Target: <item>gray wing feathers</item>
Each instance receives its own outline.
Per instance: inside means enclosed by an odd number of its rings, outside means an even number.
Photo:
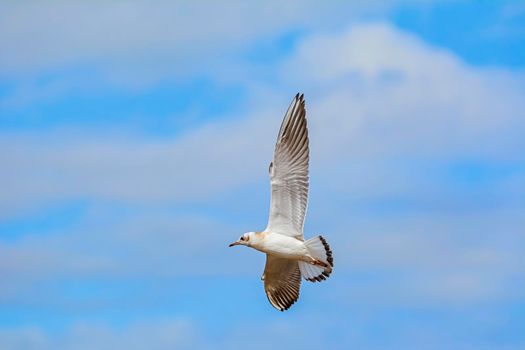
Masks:
[[[281,311],[286,310],[298,300],[300,291],[301,275],[297,261],[275,257],[276,256],[267,255],[266,265],[263,277],[265,291],[269,301],[275,308]]]
[[[267,229],[269,231],[288,235],[303,239],[303,232],[304,218],[307,206],[308,190],[309,143],[304,96],[297,94],[291,104],[283,120],[278,136],[273,160],[270,166],[271,192],[270,217]]]

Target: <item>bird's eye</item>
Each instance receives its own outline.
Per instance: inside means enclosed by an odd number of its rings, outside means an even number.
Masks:
[[[243,235],[242,237],[241,235],[240,240],[243,241],[245,240]]]

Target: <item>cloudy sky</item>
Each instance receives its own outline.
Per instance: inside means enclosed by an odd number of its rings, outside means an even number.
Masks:
[[[525,5],[524,1],[411,0],[326,2],[306,1],[227,2],[167,1],[24,1],[0,2],[0,348],[5,349],[266,349],[270,346],[291,349],[525,349],[525,52]],[[306,93],[311,143],[311,189],[305,236],[322,233],[332,245],[336,264],[332,277],[321,284],[303,283],[301,300],[288,312],[279,313],[268,304],[260,279],[265,257],[251,250],[227,248],[241,233],[265,228],[269,198],[267,170],[281,118],[296,91]]]

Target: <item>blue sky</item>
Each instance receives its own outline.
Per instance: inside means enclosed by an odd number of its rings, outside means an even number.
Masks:
[[[222,349],[283,347],[291,349],[325,347],[333,349],[523,349],[525,345],[525,263],[522,250],[525,245],[525,138],[525,3],[521,1],[422,1],[316,2],[215,3],[131,0],[127,1],[28,1],[0,3],[0,206],[0,348],[5,349]],[[334,248],[335,273],[322,284],[303,283],[300,301],[285,313],[276,312],[266,300],[260,279],[265,257],[251,250],[226,248],[240,233],[265,228],[269,197],[266,173],[279,124],[291,98],[300,90],[306,95],[311,143],[311,189],[305,236],[322,233]]]

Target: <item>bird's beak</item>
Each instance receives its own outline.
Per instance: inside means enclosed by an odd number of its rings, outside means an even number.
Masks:
[[[240,243],[241,242],[238,241],[234,242],[230,244],[229,243],[229,247],[234,247],[232,246],[240,245]]]

